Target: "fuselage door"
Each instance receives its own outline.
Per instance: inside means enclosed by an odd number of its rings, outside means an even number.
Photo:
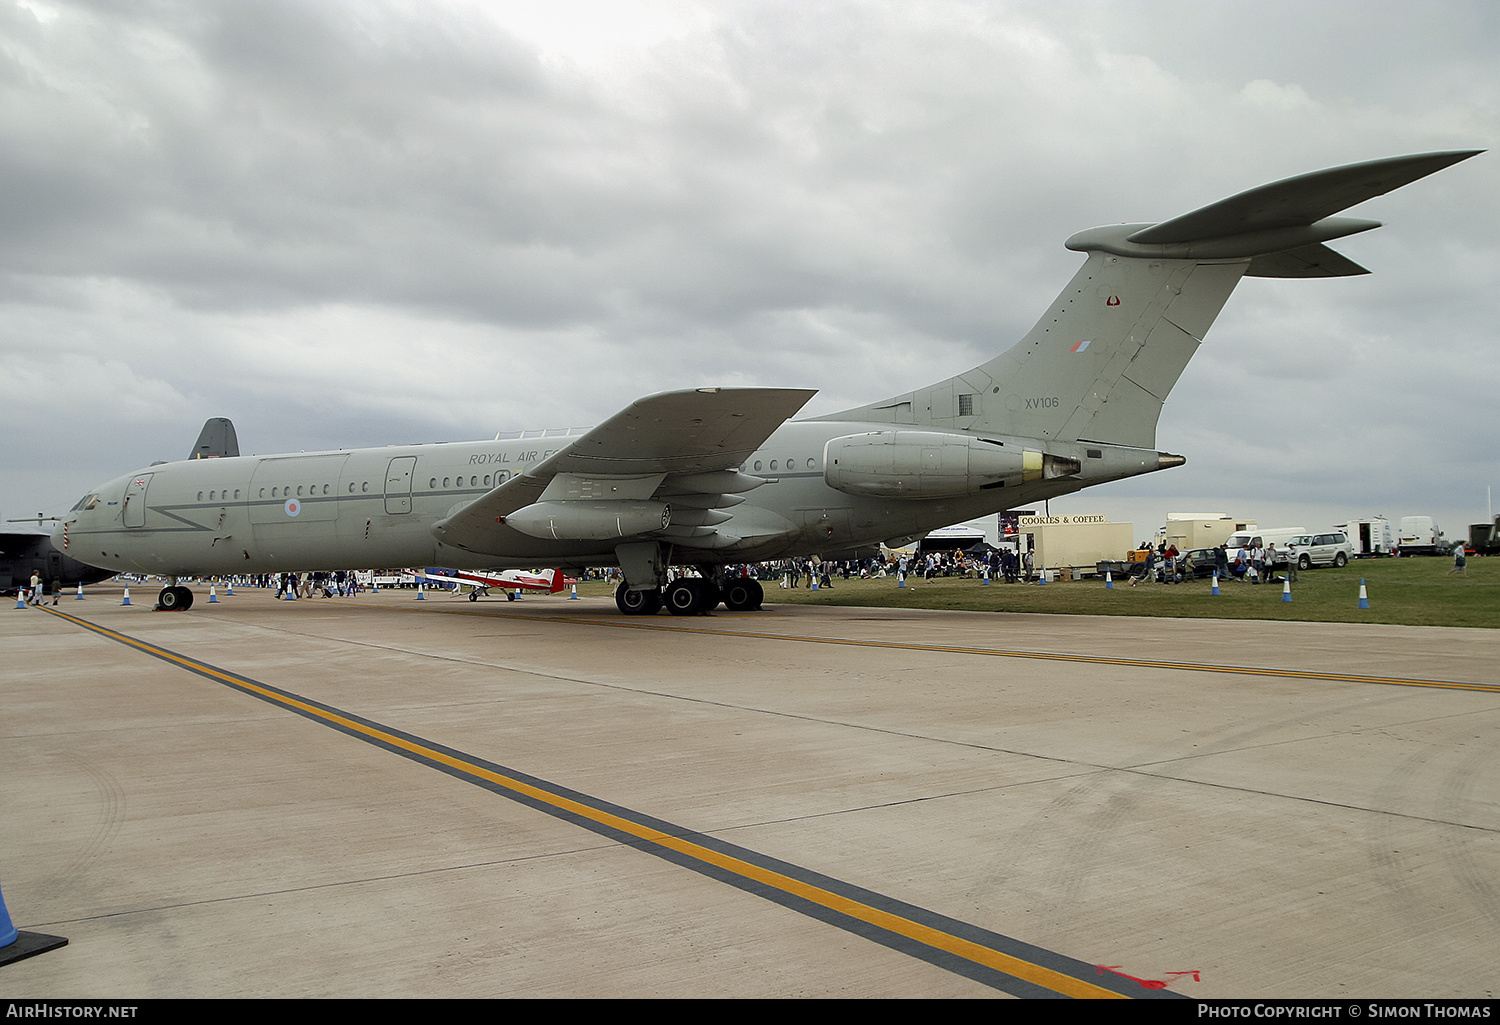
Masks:
[[[394,457],[389,464],[385,486],[385,510],[387,514],[406,514],[412,512],[412,483],[416,456]]]
[[[136,476],[126,487],[122,504],[122,522],[125,527],[144,527],[146,506],[146,493],[152,474],[147,473]]]

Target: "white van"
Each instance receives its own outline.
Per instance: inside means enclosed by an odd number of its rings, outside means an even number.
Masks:
[[[1287,545],[1293,538],[1307,534],[1306,527],[1290,527],[1236,532],[1227,539],[1225,546],[1229,563],[1234,564],[1240,551],[1244,550],[1246,561],[1250,560],[1250,553],[1249,549],[1273,544],[1277,546],[1278,556],[1272,568],[1287,565],[1284,553]]]
[[[1407,516],[1400,519],[1398,538],[1401,555],[1424,555],[1445,554],[1449,547],[1444,533],[1431,517],[1423,516]]]

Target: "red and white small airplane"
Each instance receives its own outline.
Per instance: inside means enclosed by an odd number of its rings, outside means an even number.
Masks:
[[[409,571],[420,580],[433,584],[457,584],[457,593],[467,593],[470,602],[488,596],[491,589],[503,591],[508,601],[515,601],[519,591],[534,591],[553,594],[560,592],[571,582],[560,569],[547,570],[538,575],[518,570],[507,570],[497,574],[474,571],[430,567]]]

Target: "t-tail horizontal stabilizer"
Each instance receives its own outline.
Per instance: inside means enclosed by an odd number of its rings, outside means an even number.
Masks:
[[[1088,229],[1069,238],[1067,247],[1076,251],[1101,251],[1125,257],[1204,260],[1251,259],[1245,275],[1271,277],[1327,277],[1369,273],[1366,269],[1326,247],[1326,242],[1382,226],[1379,221],[1333,215],[1366,200],[1377,197],[1482,152],[1467,150],[1392,157],[1316,171],[1257,187],[1175,218],[1153,224],[1128,224]]]

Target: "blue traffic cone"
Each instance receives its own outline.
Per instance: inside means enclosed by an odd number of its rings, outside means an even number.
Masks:
[[[0,894],[0,966],[51,951],[66,945],[68,941],[63,937],[30,932],[21,932],[14,926],[1,894]]]
[[[79,583],[76,591],[75,600],[84,600],[83,589],[83,585]]]
[[[1282,603],[1288,603],[1292,602],[1292,598],[1289,579],[1284,579],[1284,586],[1283,595],[1281,599]]]
[[[0,948],[7,947],[16,942],[19,934],[11,919],[3,899],[3,893],[0,893]]]
[[[1220,595],[1219,582],[1219,577],[1215,571],[1212,578],[1212,583],[1211,596],[1216,596]]]
[[[1108,568],[1106,571],[1106,578],[1105,589],[1113,589],[1114,587],[1112,580],[1112,572]]]
[[[226,591],[226,596],[233,596],[234,593],[232,579],[227,582]]]
[[[18,588],[17,597],[17,602],[16,609],[23,609],[27,608],[24,592]]]
[[[576,583],[571,586],[571,592],[568,600],[577,600],[578,598]]]
[[[907,587],[905,580],[905,573],[898,573],[898,588],[903,588]]]
[[[218,603],[219,601],[216,592],[216,585],[211,584],[210,595],[208,601],[210,603]]]
[[[425,600],[424,587],[423,583],[419,581],[418,588],[418,592],[416,600],[423,601]]]
[[[130,595],[128,585],[124,590],[122,606],[127,606],[131,605]]]
[[[1044,585],[1047,583],[1047,578],[1045,566],[1039,568],[1039,574],[1038,585]]]
[[[1369,609],[1369,604],[1367,594],[1365,579],[1361,577],[1359,592],[1358,609]]]

